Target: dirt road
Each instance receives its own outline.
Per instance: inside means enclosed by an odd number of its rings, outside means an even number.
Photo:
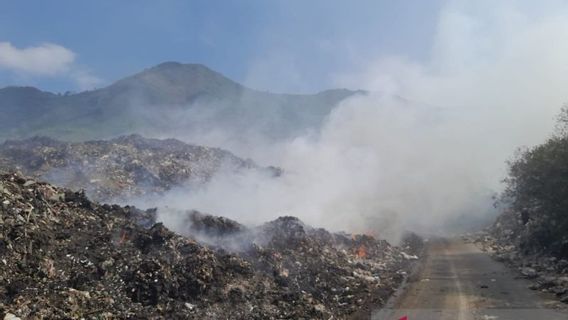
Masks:
[[[550,296],[528,289],[529,281],[522,279],[518,279],[512,271],[502,264],[493,260],[474,245],[455,239],[438,239],[430,241],[425,259],[419,270],[410,277],[406,285],[389,303],[385,309],[378,310],[373,314],[372,319],[381,320],[397,320],[405,316],[410,320],[450,319],[455,320],[502,320],[506,319],[525,320],[568,320],[568,310]]]

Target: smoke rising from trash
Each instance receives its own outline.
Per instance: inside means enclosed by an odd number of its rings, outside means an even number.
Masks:
[[[555,116],[567,98],[562,87],[568,82],[568,73],[557,69],[568,64],[568,44],[560,40],[568,37],[568,22],[560,18],[568,12],[566,5],[555,5],[540,10],[537,17],[529,8],[516,7],[511,3],[478,2],[474,3],[450,2],[440,14],[437,34],[429,63],[414,62],[398,56],[384,57],[362,63],[364,72],[336,76],[339,85],[370,90],[368,94],[348,98],[332,111],[321,127],[285,140],[270,139],[251,130],[241,135],[223,132],[222,126],[209,128],[207,135],[186,135],[188,141],[228,148],[238,155],[249,157],[263,165],[273,165],[282,168],[284,173],[278,178],[256,172],[217,174],[205,187],[177,189],[158,200],[157,206],[194,209],[228,217],[244,223],[257,224],[282,215],[298,216],[306,223],[327,228],[379,234],[395,240],[403,230],[411,229],[426,232],[437,232],[447,229],[457,230],[489,222],[494,216],[492,196],[501,190],[500,180],[505,176],[506,161],[516,148],[537,143],[549,135]],[[176,224],[170,215],[167,224]]]

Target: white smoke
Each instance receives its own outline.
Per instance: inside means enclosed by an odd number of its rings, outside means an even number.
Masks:
[[[447,5],[441,13],[435,42],[428,62],[409,61],[401,56],[381,57],[364,65],[364,71],[337,77],[337,84],[380,92],[348,99],[332,112],[320,132],[277,144],[231,145],[232,150],[283,168],[286,173],[277,180],[253,173],[237,175],[219,175],[206,187],[198,191],[177,190],[162,200],[171,206],[192,208],[250,223],[259,223],[283,214],[298,216],[309,224],[336,229],[377,232],[393,240],[404,228],[431,232],[482,219],[491,210],[491,194],[499,191],[505,174],[506,162],[516,148],[541,142],[552,131],[555,115],[568,96],[568,41],[568,7],[561,2],[536,10],[509,2],[481,1],[469,2],[456,1]]]

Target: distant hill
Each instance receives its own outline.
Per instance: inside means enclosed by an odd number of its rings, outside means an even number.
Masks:
[[[166,62],[120,80],[105,88],[73,94],[55,94],[28,87],[7,87],[0,90],[0,139],[13,138],[24,138],[37,135],[43,135],[70,140],[81,140],[107,138],[130,133],[142,133],[146,135],[175,137],[213,129],[223,130],[230,134],[246,134],[253,131],[274,138],[286,138],[318,126],[325,117],[340,101],[355,94],[364,92],[343,89],[329,90],[310,95],[288,94],[277,94],[259,91],[245,87],[202,65]]]

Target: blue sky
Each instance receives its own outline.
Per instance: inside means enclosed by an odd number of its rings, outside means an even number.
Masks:
[[[16,55],[23,49],[41,46],[47,43],[59,46],[69,51],[68,59],[58,60],[62,68],[52,72],[35,72],[11,60],[3,65],[0,55],[0,87],[11,85],[31,85],[53,91],[77,90],[103,86],[123,77],[165,61],[177,61],[187,63],[202,63],[238,81],[259,89],[281,92],[311,92],[333,87],[335,75],[363,68],[367,60],[384,55],[404,56],[417,61],[428,59],[442,0],[416,1],[361,0],[357,1],[305,1],[299,0],[277,1],[250,0],[164,1],[60,1],[1,1],[0,13],[0,43]]]

